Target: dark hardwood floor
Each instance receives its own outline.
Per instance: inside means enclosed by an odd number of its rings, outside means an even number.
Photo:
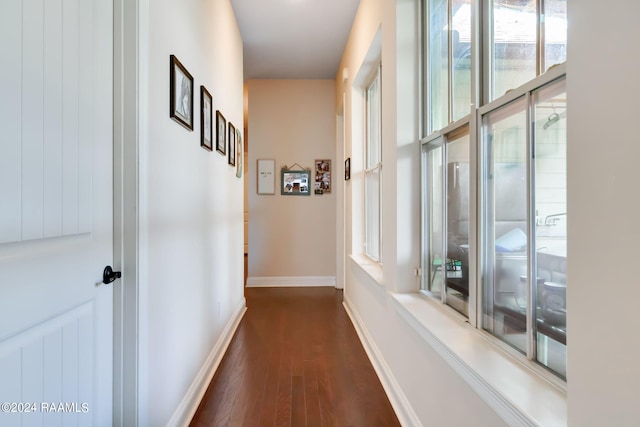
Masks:
[[[331,288],[245,288],[248,309],[191,423],[192,427],[209,426],[293,426],[345,426],[364,427],[400,425],[370,362],[342,305],[342,292]]]

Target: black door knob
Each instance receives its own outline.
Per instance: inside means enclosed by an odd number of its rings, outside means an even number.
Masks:
[[[122,276],[120,271],[113,271],[112,267],[108,265],[109,266],[106,266],[103,272],[103,284],[107,284],[111,283]]]

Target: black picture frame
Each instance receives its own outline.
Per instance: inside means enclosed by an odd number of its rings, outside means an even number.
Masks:
[[[234,166],[236,165],[236,128],[230,121],[228,124],[228,164]]]
[[[189,130],[193,132],[194,88],[194,81],[192,76],[175,55],[170,55],[170,117]]]
[[[201,132],[201,146],[208,151],[213,151],[213,114],[212,110],[213,106],[213,101],[212,96],[206,88],[201,85],[200,88]]]
[[[226,133],[227,123],[225,118],[223,114],[218,110],[216,112],[216,151],[222,155],[226,155]]]
[[[347,158],[345,161],[345,181],[350,180],[350,158]]]

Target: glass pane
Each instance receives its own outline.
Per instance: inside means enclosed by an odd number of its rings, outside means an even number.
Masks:
[[[485,156],[483,184],[485,196],[484,203],[485,220],[484,245],[486,274],[483,278],[483,327],[525,353],[527,345],[526,328],[527,298],[527,229],[526,128],[526,98],[521,98],[510,104],[483,117],[483,138],[485,146]]]
[[[469,192],[469,135],[465,134],[452,140],[446,144],[447,154],[447,249],[446,274],[447,304],[468,317],[469,275]]]
[[[492,0],[493,21],[491,38],[492,42],[492,92],[491,101],[503,95],[507,90],[515,88],[530,80],[536,76],[536,44],[537,18],[535,1],[507,0]]]
[[[443,206],[442,160],[442,147],[438,147],[426,152],[425,165],[425,187],[426,191],[425,198],[425,210],[424,227],[426,235],[425,244],[426,251],[425,256],[425,273],[423,277],[423,288],[431,292],[441,298],[443,286],[443,241],[444,237],[443,230],[443,220],[442,216]]]
[[[366,235],[366,254],[376,260],[380,260],[380,169],[377,168],[365,173],[365,187]]]
[[[426,109],[429,126],[428,133],[442,128],[448,124],[448,87],[449,83],[448,78],[448,57],[447,14],[447,0],[428,0],[428,38],[427,42],[428,62],[428,105]]]
[[[536,225],[535,229],[537,305],[537,360],[562,376],[566,378],[566,318],[567,310],[566,301],[567,279],[566,273],[567,247],[567,188],[566,155],[567,151],[566,104],[565,80],[563,79],[533,93],[534,108],[535,186],[535,203]]]
[[[376,77],[368,88],[367,93],[367,163],[366,167],[367,169],[377,165],[380,160],[380,127],[380,111],[381,107],[380,98],[380,85],[379,72]]]
[[[567,29],[567,0],[545,0],[544,4],[545,12],[545,21],[544,25],[545,31],[545,71],[550,67],[555,64],[561,63],[566,61]]]
[[[471,29],[471,0],[452,0],[452,68],[453,114],[453,121],[457,120],[470,113],[471,95],[471,45],[470,41]]]

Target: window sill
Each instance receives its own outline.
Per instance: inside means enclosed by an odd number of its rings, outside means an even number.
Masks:
[[[442,307],[418,294],[406,294],[390,293],[397,305],[402,316],[449,364],[475,392],[511,426],[567,426],[567,412],[566,393],[538,374],[490,342],[478,331],[461,319],[444,312]]]
[[[380,286],[384,286],[382,265],[365,255],[361,254],[353,254],[349,256],[353,262],[353,264],[358,266],[365,273],[375,282]]]

